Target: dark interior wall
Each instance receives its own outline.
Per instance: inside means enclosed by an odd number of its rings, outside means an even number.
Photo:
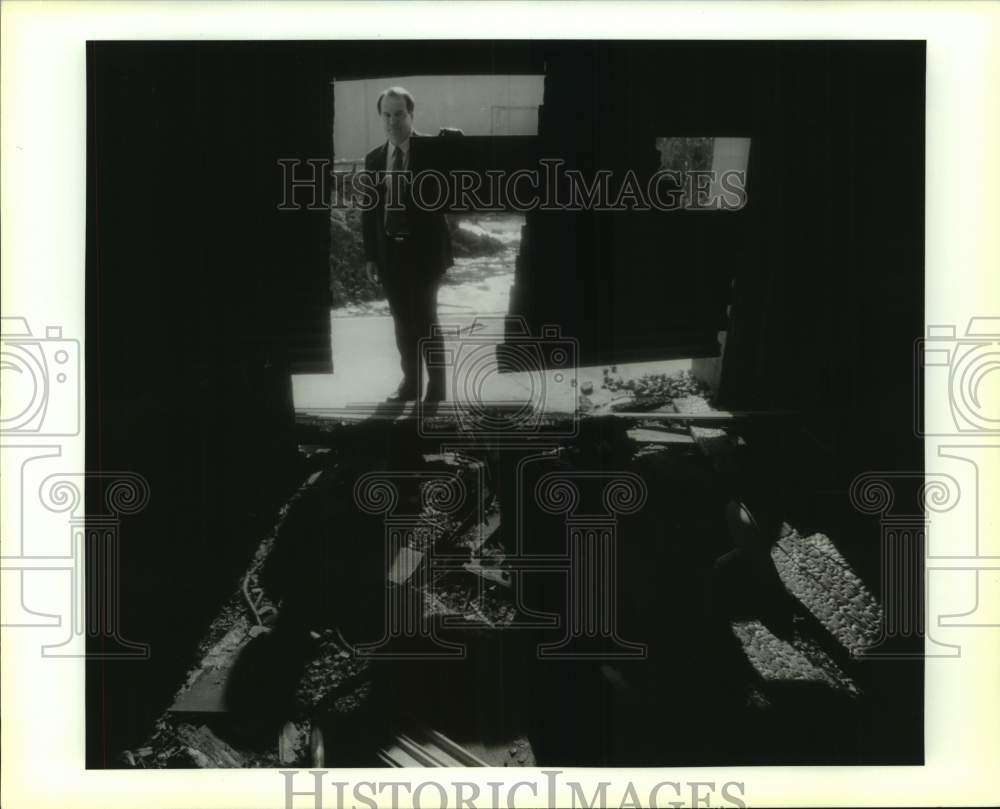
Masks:
[[[148,478],[151,491],[150,505],[123,526],[121,628],[126,638],[151,644],[150,660],[92,662],[88,668],[88,761],[93,767],[113,764],[116,751],[139,741],[189,665],[194,646],[268,526],[297,468],[289,371],[329,369],[329,319],[326,272],[329,230],[324,214],[278,212],[281,188],[276,162],[280,157],[329,155],[330,81],[307,54],[276,48],[148,43],[93,43],[88,51],[87,468],[92,471],[130,470]],[[100,652],[105,639],[93,638],[89,648]]]
[[[734,331],[725,307],[740,300],[739,325],[730,336],[725,398],[744,407],[826,407],[834,400],[863,398],[878,375],[910,369],[900,353],[902,341],[918,338],[922,321],[923,217],[924,44],[919,42],[591,42],[548,45],[544,105],[540,119],[539,152],[587,172],[606,167],[619,176],[632,169],[642,181],[659,166],[654,142],[658,136],[726,136],[751,138],[747,205],[741,211],[556,214],[538,210],[529,215],[525,249],[514,292],[514,308],[537,326],[554,322],[580,341],[584,362],[717,354],[716,331]],[[790,370],[811,383],[807,392],[782,383]],[[907,380],[894,375],[892,386],[903,386]],[[894,397],[884,416],[900,404]]]
[[[126,324],[145,339],[104,353],[110,363],[120,361],[132,372],[160,373],[159,363],[132,361],[140,357],[197,358],[212,371],[241,362],[250,353],[279,355],[298,370],[329,371],[329,329],[325,279],[316,269],[316,258],[328,254],[327,224],[321,212],[279,212],[283,192],[279,158],[331,157],[332,100],[328,79],[317,55],[286,48],[237,44],[216,45],[93,43],[90,49],[91,87],[89,117],[94,219],[92,254],[95,283],[109,282],[102,293],[116,304],[101,314],[109,329]]]
[[[916,393],[913,371],[914,341],[923,334],[924,278],[924,103],[925,48],[922,42],[839,42],[766,44],[769,81],[761,81],[757,107],[763,111],[759,141],[752,146],[754,233],[747,260],[737,265],[729,339],[723,371],[722,399],[732,407],[766,411],[791,410],[804,414],[817,441],[810,446],[834,463],[841,483],[866,469],[922,469],[922,444],[915,435],[911,416]]]
[[[636,173],[641,182],[659,166],[654,140],[661,136],[727,136],[751,138],[746,207],[738,211],[530,212],[512,302],[514,311],[524,315],[536,333],[546,323],[560,324],[564,334],[578,339],[583,363],[717,354],[717,331],[728,331],[719,401],[734,409],[792,413],[805,424],[809,451],[823,453],[838,490],[858,472],[875,468],[922,469],[922,448],[913,431],[913,347],[923,330],[925,46],[923,42],[601,42],[545,44],[545,92],[537,147],[539,155],[562,159],[588,176],[597,169]]]
[[[527,219],[527,259],[521,262],[513,297],[514,308],[537,328],[546,323],[560,323],[565,333],[579,340],[583,363],[710,355],[718,353],[717,332],[725,326],[728,279],[745,254],[748,224],[753,212],[749,206],[740,211],[646,211],[532,212]],[[657,137],[696,136],[754,137],[760,130],[759,113],[754,104],[762,74],[760,47],[730,43],[631,42],[553,43],[547,52],[544,104],[539,125],[539,152],[546,157],[560,159],[590,178],[595,170],[611,170],[613,189],[632,171],[643,189],[658,167]],[[750,186],[758,179],[750,172]]]

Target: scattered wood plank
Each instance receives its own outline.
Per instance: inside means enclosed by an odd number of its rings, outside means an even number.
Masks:
[[[388,574],[388,580],[393,583],[399,585],[405,584],[419,567],[423,560],[425,554],[420,551],[407,546],[400,549],[393,562]]]
[[[177,727],[177,736],[188,747],[188,751],[199,768],[241,768],[245,765],[244,757],[237,751],[225,742],[220,739],[206,726],[195,727],[190,725],[182,724]]]
[[[672,445],[690,445],[694,443],[693,437],[689,434],[683,434],[653,429],[643,428],[636,428],[626,431],[629,438],[639,443],[669,444]]]
[[[489,767],[488,763],[440,732],[431,728],[421,727],[409,733],[398,733],[392,743],[378,751],[378,758],[389,766],[400,768],[407,767]]]
[[[511,575],[509,571],[498,567],[491,567],[482,565],[478,560],[465,563],[462,566],[464,570],[478,576],[486,581],[497,584],[507,588],[511,587]]]

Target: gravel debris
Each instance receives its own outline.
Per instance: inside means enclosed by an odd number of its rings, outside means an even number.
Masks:
[[[799,633],[789,640],[776,637],[761,621],[752,620],[732,623],[732,631],[740,641],[752,666],[765,681],[792,680],[820,682],[835,690],[857,696],[859,691],[852,679],[834,662],[832,658],[813,641]]]
[[[674,399],[689,396],[707,396],[709,392],[707,386],[699,380],[689,371],[681,371],[674,374],[647,374],[637,379],[624,379],[617,372],[617,366],[603,369],[602,388],[610,391],[631,394],[631,398],[623,402],[611,403],[611,411],[623,411],[638,412],[660,408],[671,404]]]
[[[878,602],[850,567],[828,536],[819,533],[803,537],[793,529],[779,540],[772,549],[771,555],[779,575],[785,586],[852,655],[858,655],[878,640],[882,621],[882,611]]]

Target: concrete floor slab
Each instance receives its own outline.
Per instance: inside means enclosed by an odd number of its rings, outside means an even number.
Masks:
[[[600,408],[623,395],[602,388],[605,365],[584,366],[576,369],[501,373],[497,367],[493,350],[501,336],[478,332],[472,345],[468,337],[476,315],[450,316],[442,312],[442,320],[464,337],[446,337],[446,347],[458,352],[446,399],[457,406],[486,402],[529,404],[539,412],[554,414],[573,413],[582,408],[578,392],[592,386],[583,409]],[[392,319],[387,316],[332,316],[334,374],[293,375],[294,406],[297,413],[327,415],[340,410],[354,412],[383,401],[397,386],[401,378],[398,353],[395,344]],[[624,379],[655,373],[673,374],[691,368],[691,360],[670,360],[617,365],[617,375]]]

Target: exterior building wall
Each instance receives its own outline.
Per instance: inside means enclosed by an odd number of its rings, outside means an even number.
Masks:
[[[537,133],[538,107],[542,102],[543,76],[503,75],[499,76],[399,76],[374,79],[338,81],[335,85],[334,147],[336,160],[360,160],[370,150],[386,139],[374,105],[379,93],[389,86],[401,85],[410,91],[415,100],[414,126],[419,131],[433,135],[442,127],[458,127],[468,135],[533,135]]]

